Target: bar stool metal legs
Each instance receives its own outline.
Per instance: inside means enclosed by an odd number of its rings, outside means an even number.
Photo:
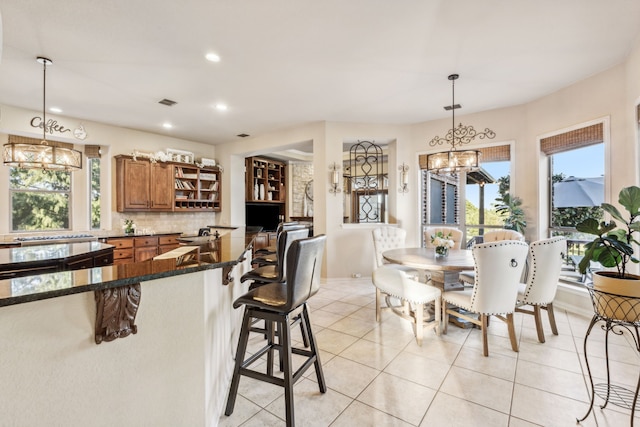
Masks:
[[[312,331],[306,302],[292,311],[285,313],[280,313],[262,308],[245,307],[245,311],[237,350],[234,371],[226,407],[225,414],[229,416],[233,413],[239,382],[242,375],[283,387],[285,392],[286,426],[295,426],[293,385],[300,379],[307,369],[314,365],[320,392],[326,393],[326,385],[315,339]],[[251,321],[256,318],[265,320],[267,327],[267,341],[265,346],[245,360],[245,355],[251,327]],[[308,342],[310,349],[294,348],[291,343],[291,326],[295,321],[297,317],[308,334]],[[284,376],[280,378],[273,376],[273,353],[275,349],[279,352]],[[249,368],[250,365],[267,353],[267,363],[266,374]],[[308,359],[294,372],[292,362],[292,354],[302,355]],[[279,331],[277,341],[274,326]]]

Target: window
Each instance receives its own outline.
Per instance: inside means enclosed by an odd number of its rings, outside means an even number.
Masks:
[[[541,139],[541,151],[548,156],[549,168],[549,220],[551,236],[561,235],[566,237],[568,246],[565,266],[561,278],[566,281],[583,281],[587,278],[577,271],[577,265],[582,257],[585,243],[592,240],[593,236],[583,235],[575,230],[576,224],[590,217],[601,221],[604,217],[600,204],[604,201],[604,165],[605,151],[603,123],[601,122]]]
[[[11,207],[11,231],[52,230],[63,230],[70,229],[71,177],[71,172],[35,169],[26,169],[11,167],[9,173],[9,187]]]
[[[101,225],[101,216],[100,179],[101,169],[100,158],[89,158],[88,163],[90,174],[90,183],[89,187],[90,195],[89,199],[90,201],[90,219],[91,229],[100,229]]]

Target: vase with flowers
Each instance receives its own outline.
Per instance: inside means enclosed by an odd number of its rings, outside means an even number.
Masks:
[[[125,233],[128,234],[132,234],[134,233],[136,228],[136,224],[130,219],[125,219],[124,222],[123,228]]]
[[[448,256],[449,250],[454,247],[454,243],[451,232],[446,235],[441,231],[437,231],[435,235],[431,235],[431,242],[435,248],[435,257],[444,257]]]

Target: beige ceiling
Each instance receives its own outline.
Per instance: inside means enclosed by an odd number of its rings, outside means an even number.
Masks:
[[[65,115],[213,144],[237,141],[239,132],[254,135],[313,121],[333,121],[407,124],[450,116],[441,107],[451,104],[451,87],[446,75],[458,72],[461,76],[456,85],[456,102],[463,105],[462,114],[520,104],[548,94],[624,61],[640,32],[640,0],[173,0],[0,0],[3,40],[0,68],[0,103],[38,110],[42,103],[42,68],[34,59],[41,54],[55,61],[48,70],[47,105],[60,107]],[[223,59],[218,63],[207,62],[203,56],[213,50]],[[164,97],[179,102],[174,108],[157,104]],[[229,110],[221,113],[212,107],[219,102],[227,103]],[[162,122],[172,122],[174,129],[163,130]]]

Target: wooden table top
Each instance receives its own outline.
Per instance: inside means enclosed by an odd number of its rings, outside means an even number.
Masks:
[[[455,271],[474,270],[474,260],[471,250],[450,250],[448,257],[436,257],[434,248],[400,248],[383,252],[383,258],[392,263],[405,265],[414,268],[428,270]]]

